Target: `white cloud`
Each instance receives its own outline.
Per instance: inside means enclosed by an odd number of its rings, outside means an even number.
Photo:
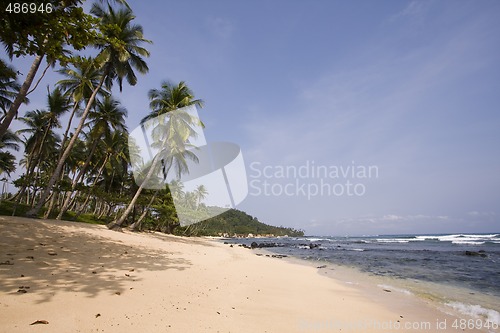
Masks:
[[[485,212],[475,211],[471,211],[467,213],[467,215],[478,218],[481,217],[495,217],[496,215],[496,213],[494,212]]]

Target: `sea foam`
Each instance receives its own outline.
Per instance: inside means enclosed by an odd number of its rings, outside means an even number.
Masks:
[[[500,313],[494,310],[484,308],[479,305],[466,304],[459,302],[450,302],[445,304],[446,305],[463,314],[471,316],[475,318],[483,318],[488,321],[495,324],[500,325]]]

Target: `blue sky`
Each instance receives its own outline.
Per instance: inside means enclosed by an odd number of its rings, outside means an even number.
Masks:
[[[500,3],[496,1],[262,1],[130,1],[144,32],[155,43],[150,46],[149,75],[140,77],[137,87],[124,86],[123,92],[117,96],[129,110],[128,127],[133,130],[148,111],[147,90],[159,87],[161,80],[185,81],[207,105],[199,113],[206,126],[205,134],[208,141],[229,141],[241,145],[249,178],[259,188],[264,180],[254,169],[300,166],[310,163],[324,167],[378,166],[378,178],[350,179],[365,188],[364,195],[317,195],[308,199],[302,195],[257,195],[254,187],[239,208],[267,223],[305,229],[308,234],[365,234],[463,232],[495,232],[500,230],[500,22]],[[25,110],[43,107],[45,86],[57,80],[51,73],[31,97],[32,102]],[[275,177],[266,180],[279,189],[297,179]],[[14,61],[15,66],[23,72],[30,60]],[[346,179],[322,179],[329,184],[345,183]],[[310,177],[299,181],[307,185],[322,180]]]

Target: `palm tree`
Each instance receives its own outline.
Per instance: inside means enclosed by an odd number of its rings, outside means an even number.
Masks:
[[[33,179],[33,174],[36,168],[40,169],[40,164],[43,160],[43,153],[47,148],[46,141],[51,140],[54,145],[53,134],[53,128],[60,127],[59,119],[69,108],[69,104],[67,99],[62,93],[60,89],[56,88],[53,92],[49,92],[47,98],[47,104],[49,111],[41,110],[30,111],[21,119],[29,128],[17,132],[19,133],[32,133],[31,137],[27,139],[26,151],[29,151],[27,155],[27,166],[25,180],[27,186]],[[23,186],[19,193],[21,197],[24,193],[27,187]]]
[[[173,199],[178,200],[182,200],[185,194],[184,190],[184,186],[182,182],[180,180],[176,179],[173,179],[168,185],[168,187]]]
[[[95,153],[97,147],[103,136],[107,137],[111,136],[112,130],[117,131],[126,131],[126,126],[124,125],[127,112],[125,108],[121,106],[120,102],[114,99],[110,96],[105,96],[103,102],[98,102],[95,110],[89,113],[89,121],[87,125],[90,129],[88,136],[91,142],[93,142],[89,152],[87,158],[78,175],[73,181],[71,191],[67,193],[64,203],[56,219],[61,219],[63,215],[68,209],[71,198],[72,192],[75,191],[77,185],[83,177]]]
[[[44,171],[46,172],[53,167],[54,160],[52,156],[56,155],[59,147],[59,137],[53,131],[53,119],[49,111],[41,110],[27,111],[25,117],[19,118],[27,127],[16,132],[19,134],[29,134],[24,137],[25,153],[25,159],[20,161],[25,164],[26,172],[22,178],[22,183],[21,188],[17,195],[20,201],[29,186],[35,188],[41,183],[38,175]]]
[[[193,105],[203,107],[203,101],[194,99],[193,93],[182,80],[178,85],[166,81],[162,83],[162,90],[153,89],[149,93],[150,103],[150,107],[153,111],[141,120],[142,125],[152,119],[160,119],[160,123],[158,123],[152,131],[153,139],[155,139],[151,146],[155,148],[159,149],[165,178],[172,167],[174,168],[179,179],[180,175],[188,172],[186,157],[197,162],[197,157],[187,148],[192,148],[189,142],[190,137],[196,137],[197,133],[193,129],[192,125],[204,126],[200,119],[193,116],[186,112],[170,112],[177,110]],[[162,115],[169,113],[169,118],[167,123],[161,123]]]
[[[72,66],[67,65],[58,72],[66,78],[57,82],[58,85],[73,102],[73,108],[64,133],[61,144],[62,149],[59,152],[57,160],[60,160],[65,149],[69,131],[72,125],[72,121],[75,115],[81,115],[80,105],[89,100],[95,87],[98,86],[102,72],[98,67],[95,60],[91,57],[74,56],[72,60]],[[47,210],[44,215],[44,219],[49,217],[59,194],[57,189],[60,181],[66,176],[63,169],[60,178],[56,180],[53,187],[54,191]],[[101,87],[96,97],[108,95],[108,91]]]
[[[11,153],[7,151],[0,151],[0,174],[5,172],[10,178],[10,174],[16,170],[16,166],[15,163],[16,159],[14,155]],[[7,133],[3,136],[6,137]]]
[[[12,149],[18,152],[19,148],[19,144],[20,140],[12,131],[8,130],[2,138],[0,138],[0,173],[6,173],[10,178],[10,173],[14,172],[16,168],[15,163],[15,156],[11,153],[7,151],[2,151],[5,149]]]
[[[95,193],[97,183],[102,180],[103,173],[106,167],[114,168],[113,164],[114,160],[119,161],[116,155],[123,155],[126,149],[128,133],[126,131],[115,130],[110,135],[105,135],[102,141],[100,141],[99,148],[96,155],[97,157],[95,166],[91,174],[87,179],[93,183],[88,188],[85,200],[74,219],[76,220],[81,213],[87,208],[87,204],[91,198],[93,192]],[[98,173],[95,173],[96,169]]]
[[[47,99],[48,113],[45,114],[45,118],[46,126],[44,136],[40,146],[40,150],[41,150],[49,131],[56,127],[59,128],[61,127],[59,120],[60,117],[69,110],[70,106],[69,101],[59,88],[56,88],[51,94],[49,91]],[[37,158],[40,158],[39,154],[37,154]]]
[[[202,108],[204,104],[203,100],[197,99],[195,101],[193,93],[183,80],[177,84],[167,81],[163,81],[161,85],[161,89],[152,89],[147,93],[150,100],[150,107],[153,111],[141,120],[141,124],[143,124],[149,120],[153,119],[172,111],[188,106],[195,105]]]
[[[66,78],[57,82],[58,85],[64,90],[67,95],[71,96],[73,103],[73,109],[69,119],[65,133],[64,133],[62,145],[64,148],[71,126],[73,117],[77,114],[81,103],[89,100],[94,90],[94,87],[98,86],[102,73],[97,66],[95,59],[88,57],[83,57],[75,56],[72,64],[73,68],[68,66],[58,71],[61,74]],[[100,95],[103,96],[110,94],[102,86],[96,97]]]
[[[153,139],[156,139],[153,144],[158,148],[158,152],[151,162],[150,168],[131,201],[120,218],[108,225],[109,228],[121,227],[132,210],[140,194],[145,186],[153,175],[158,172],[157,168],[161,159],[167,159],[166,164],[166,173],[175,163],[179,178],[181,173],[186,171],[187,167],[186,158],[196,159],[193,153],[185,149],[189,139],[197,133],[193,130],[193,125],[200,125],[200,121],[186,112],[173,112],[167,122],[165,117],[160,117],[178,109],[193,105],[203,107],[203,100],[195,99],[193,93],[183,81],[176,85],[169,82],[162,82],[162,89],[153,89],[149,91],[150,107],[153,111],[141,121],[142,124],[152,119],[159,120],[152,132]]]
[[[38,87],[39,79],[33,89],[29,91],[35,77],[44,57],[46,57],[48,65],[41,76],[43,77],[47,69],[58,61],[62,63],[71,61],[65,48],[69,46],[76,50],[82,50],[91,45],[96,39],[101,37],[98,32],[94,17],[84,12],[82,6],[82,0],[46,0],[42,1],[33,1],[37,4],[51,4],[52,12],[32,15],[2,15],[0,22],[0,43],[2,43],[9,58],[24,56],[34,56],[33,62],[11,106],[0,124],[0,137],[7,131],[20,106],[25,100],[27,95]],[[126,0],[114,0],[113,2],[125,6],[129,12],[131,10]],[[1,4],[7,4],[3,0]]]
[[[192,192],[187,192],[185,196],[184,197],[183,203],[184,207],[188,209],[190,211],[196,209],[197,199],[196,194]]]
[[[10,130],[8,130],[4,136],[0,140],[0,149],[12,149],[16,151],[19,151],[20,146],[19,145],[20,140],[19,137]]]
[[[57,166],[47,186],[41,196],[39,201],[35,207],[25,214],[32,217],[36,216],[48,197],[54,184],[59,177],[65,161],[70,154],[71,150],[84,126],[87,116],[90,111],[97,94],[105,82],[108,87],[111,87],[113,80],[116,80],[121,90],[124,77],[131,86],[137,84],[137,78],[134,72],[134,68],[141,73],[145,73],[149,70],[145,62],[142,58],[149,56],[149,52],[144,48],[139,45],[151,42],[143,38],[143,31],[141,26],[132,24],[132,22],[135,17],[130,9],[126,8],[115,10],[108,3],[107,10],[95,2],[91,11],[100,21],[99,27],[104,38],[95,45],[100,51],[96,58],[97,62],[101,65],[102,74],[99,83],[94,89],[88,101],[77,128],[58,162]]]
[[[33,110],[26,113],[24,117],[19,118],[20,121],[24,123],[26,127],[18,131],[17,134],[28,134],[24,141],[26,158],[26,177],[30,178],[36,167],[36,163],[39,159],[37,154],[43,147],[43,143],[46,138],[48,126],[49,112],[44,110]]]
[[[42,54],[37,54],[27,74],[24,82],[19,89],[13,101],[9,105],[9,109],[5,113],[0,124],[0,137],[4,135],[9,127],[12,121],[17,114],[19,108],[22,104],[26,102],[26,98],[29,89],[33,81],[44,56],[43,52]]]
[[[14,68],[10,66],[4,61],[0,58],[0,109],[4,114],[0,117],[3,119],[8,111],[8,110],[12,104],[13,100],[17,96],[20,86],[17,82],[17,73]],[[27,99],[24,100],[27,102]]]
[[[198,209],[202,200],[207,196],[208,192],[205,186],[203,185],[199,185],[194,192],[194,193],[196,200],[196,209]]]

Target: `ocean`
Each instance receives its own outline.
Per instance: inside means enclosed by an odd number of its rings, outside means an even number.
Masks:
[[[393,290],[420,296],[445,305],[445,308],[477,318],[481,318],[500,325],[500,233],[494,234],[451,234],[429,235],[389,235],[354,237],[303,237],[227,239],[229,243],[243,244],[250,246],[253,242],[264,245],[266,250],[275,253],[315,262],[319,267],[325,264],[342,265],[379,278],[381,288],[389,282]]]

